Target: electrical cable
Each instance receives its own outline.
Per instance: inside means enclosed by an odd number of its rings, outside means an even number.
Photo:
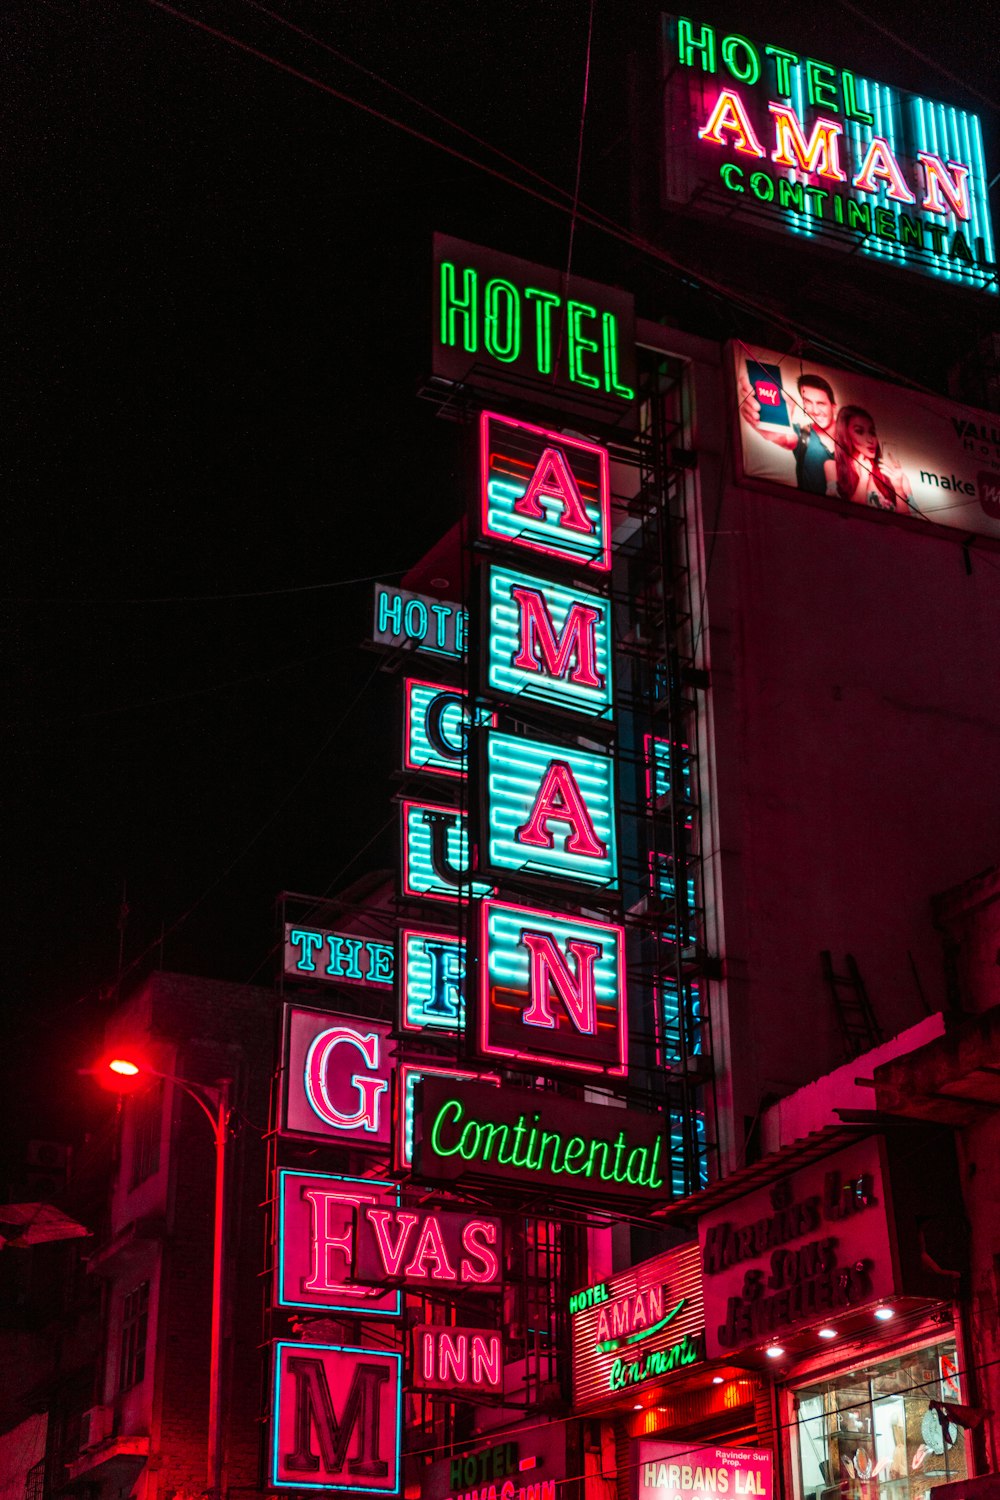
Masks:
[[[170,694],[107,708],[87,711],[79,714],[54,717],[32,721],[27,727],[34,729],[47,729],[60,725],[78,723],[140,711],[147,708],[176,703],[200,696],[206,696],[255,682],[264,681],[276,676],[282,675],[320,660],[340,656],[338,651],[330,650],[312,654],[289,663],[221,682]]]
[[[1000,112],[1000,103],[984,94],[973,85],[962,79],[948,69],[939,61],[928,55],[875,19],[869,11],[863,10],[849,0],[838,0],[841,5],[858,18],[869,24],[898,47],[907,51],[928,67],[938,72],[950,81],[971,94],[994,111]]]
[[[180,928],[229,875],[272,824],[306,780],[330,745],[344,726],[380,670],[381,663],[377,663],[373,670],[308,762],[300,775],[238,853],[187,908],[128,964],[117,978],[116,984],[120,987],[122,981],[130,976],[155,949],[162,946],[166,938],[177,932]],[[76,1002],[81,1004],[93,991],[89,991]]]
[[[210,25],[164,0],[146,0],[150,5],[292,77],[399,130],[424,144],[435,147],[450,156],[563,213],[570,212],[567,204],[553,199],[545,193],[387,113],[221,29]],[[898,383],[933,394],[932,389],[878,361],[865,358],[804,326],[800,328],[776,309],[686,266],[657,245],[580,205],[577,219],[641,252],[655,262],[718,296],[726,307],[737,305],[800,339],[802,331],[819,346],[827,348],[854,364],[861,363]]]
[[[154,604],[184,604],[280,597],[328,590],[402,576],[409,570],[405,568],[352,578],[274,589],[236,592],[223,594],[180,595],[112,598],[102,597],[75,598],[65,596],[53,597],[9,596],[0,602],[4,603],[76,606],[144,606]]]

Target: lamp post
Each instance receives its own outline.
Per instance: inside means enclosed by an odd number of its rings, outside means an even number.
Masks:
[[[223,1465],[224,1451],[223,1428],[223,1328],[227,1293],[225,1251],[227,1170],[227,1144],[232,1080],[223,1077],[214,1085],[195,1083],[118,1055],[105,1064],[112,1079],[99,1078],[106,1086],[120,1093],[130,1092],[140,1085],[144,1077],[155,1077],[176,1085],[196,1103],[206,1118],[212,1131],[215,1149],[215,1175],[212,1300],[207,1472],[209,1500],[223,1500]]]

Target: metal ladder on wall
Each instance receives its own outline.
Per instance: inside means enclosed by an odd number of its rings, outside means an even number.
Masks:
[[[820,956],[825,980],[831,995],[844,1043],[847,1060],[851,1060],[880,1044],[884,1038],[855,958],[851,953],[845,954],[846,974],[839,974],[835,971],[830,950],[823,950]]]

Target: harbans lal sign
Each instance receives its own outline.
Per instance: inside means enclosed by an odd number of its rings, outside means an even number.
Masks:
[[[422,1081],[422,1108],[415,1123],[414,1174],[425,1180],[484,1180],[522,1194],[525,1189],[645,1203],[664,1201],[670,1196],[666,1176],[669,1154],[661,1117],[560,1098],[547,1092],[492,1087],[428,1077]]]
[[[996,292],[995,254],[981,126],[976,115],[881,84],[782,46],[723,32],[699,18],[665,16],[664,21],[665,124],[664,189],[666,200],[760,224],[803,238],[865,253],[881,262]]]

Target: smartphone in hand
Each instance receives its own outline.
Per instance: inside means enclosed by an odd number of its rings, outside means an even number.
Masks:
[[[747,376],[759,407],[759,420],[762,425],[790,429],[791,423],[787,405],[781,383],[781,373],[778,366],[767,364],[751,359],[746,359]]]

